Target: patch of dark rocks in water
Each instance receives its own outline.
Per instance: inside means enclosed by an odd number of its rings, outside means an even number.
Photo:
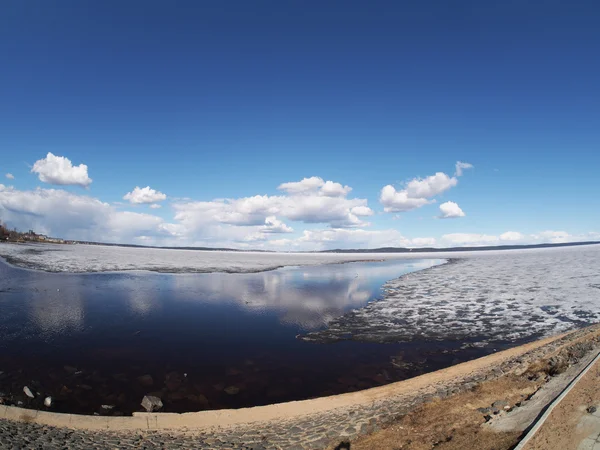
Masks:
[[[322,367],[290,368],[278,368],[249,360],[238,366],[225,369],[218,374],[166,369],[159,371],[132,365],[130,370],[114,373],[90,369],[82,366],[68,365],[60,367],[38,367],[8,371],[0,374],[0,402],[21,407],[59,412],[108,416],[129,415],[136,411],[185,412],[254,406],[333,395],[367,389],[406,379],[484,355],[478,348],[466,349],[444,345],[418,351],[409,348],[391,355],[387,362],[355,363],[328,374],[323,373]],[[33,398],[28,397],[23,390],[26,385],[33,394]],[[51,398],[51,405],[44,405],[46,398]]]

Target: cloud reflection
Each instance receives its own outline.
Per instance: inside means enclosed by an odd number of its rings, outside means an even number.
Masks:
[[[85,315],[84,308],[84,300],[82,295],[80,286],[76,283],[70,282],[65,284],[65,278],[60,276],[49,276],[44,278],[43,287],[32,298],[30,304],[30,316],[31,320],[43,334],[61,334],[74,331],[81,331],[84,326]]]
[[[351,309],[361,307],[371,299],[379,296],[379,288],[383,282],[396,278],[408,272],[432,266],[436,260],[420,261],[373,263],[357,263],[295,268],[285,268],[274,271],[251,274],[192,274],[178,275],[173,278],[173,287],[179,300],[195,300],[213,302],[236,302],[249,311],[274,311],[279,314],[281,322],[297,325],[307,330],[319,328]]]

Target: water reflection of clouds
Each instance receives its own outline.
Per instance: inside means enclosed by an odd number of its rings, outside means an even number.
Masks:
[[[30,320],[44,334],[62,334],[83,329],[85,320],[84,301],[80,285],[72,278],[65,284],[66,278],[59,276],[45,276],[40,286],[43,286],[32,297],[30,301]]]
[[[43,334],[70,333],[83,330],[85,325],[85,307],[88,295],[97,296],[98,289],[102,293],[100,299],[125,298],[131,315],[143,318],[169,307],[169,302],[176,301],[206,302],[216,304],[231,303],[239,305],[250,312],[271,312],[276,314],[281,322],[298,326],[306,330],[318,329],[351,309],[362,307],[371,299],[378,296],[380,285],[407,272],[431,266],[434,260],[423,261],[372,263],[364,263],[287,268],[266,272],[247,274],[227,274],[223,273],[166,275],[162,274],[139,273],[92,276],[96,284],[90,284],[86,275],[61,275],[19,271],[19,282],[29,293],[27,300],[30,323]]]
[[[179,275],[173,278],[173,288],[179,300],[223,301],[238,302],[243,308],[254,311],[262,311],[269,310],[279,312],[281,322],[300,326],[305,329],[313,329],[321,327],[350,309],[363,306],[367,301],[377,295],[378,284],[372,282],[376,279],[383,282],[397,277],[407,272],[431,266],[435,261],[419,261],[386,263],[330,265],[313,267],[293,268],[286,268],[274,271],[251,274],[225,274]]]
[[[137,273],[119,277],[110,283],[110,289],[125,295],[127,297],[129,308],[134,315],[143,317],[153,313],[161,307],[160,295],[161,287],[164,286],[164,281],[169,276],[144,273]]]

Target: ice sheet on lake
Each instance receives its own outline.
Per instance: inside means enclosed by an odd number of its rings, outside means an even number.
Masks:
[[[171,273],[198,272],[219,272],[242,273],[257,272],[275,269],[283,266],[312,265],[347,262],[352,261],[379,260],[401,257],[400,255],[362,254],[300,253],[279,253],[212,251],[142,248],[88,245],[12,244],[0,244],[0,255],[16,266],[54,272],[92,272],[142,270]],[[438,258],[438,255],[428,257]]]
[[[489,342],[512,341],[565,331],[576,326],[597,322],[600,318],[600,245],[582,247],[521,251],[513,251],[458,255],[463,258],[444,265],[409,274],[387,283],[384,287],[385,295],[383,299],[333,320],[325,330],[308,333],[300,338],[308,341],[325,342],[352,340],[375,342],[395,342],[421,339],[432,340],[458,340],[470,345],[482,346]]]

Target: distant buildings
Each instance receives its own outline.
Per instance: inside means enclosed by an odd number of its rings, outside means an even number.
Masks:
[[[55,238],[44,235],[38,234],[31,230],[25,233],[19,232],[15,229],[11,230],[4,224],[0,221],[0,242],[40,242],[62,244],[71,243],[71,241],[67,241],[63,239],[59,238]]]

